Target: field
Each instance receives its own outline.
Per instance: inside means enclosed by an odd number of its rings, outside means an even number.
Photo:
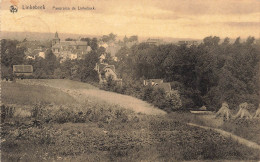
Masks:
[[[2,104],[5,106],[1,106],[2,126],[1,138],[2,142],[2,161],[51,161],[55,160],[62,161],[170,161],[193,160],[259,160],[259,152],[239,144],[212,131],[201,129],[187,125],[185,120],[189,120],[185,114],[172,114],[148,115],[144,113],[138,113],[131,109],[127,109],[120,105],[111,103],[98,97],[86,95],[82,92],[74,96],[69,93],[78,88],[80,92],[83,87],[86,91],[96,89],[87,84],[68,81],[64,80],[64,84],[55,80],[40,80],[46,84],[54,86],[33,85],[17,83],[2,83]],[[65,87],[69,88],[64,91]]]
[[[172,113],[173,116],[183,116],[179,119],[185,121],[192,123],[194,123],[205,126],[209,126],[209,127],[221,129],[239,136],[256,143],[260,145],[260,135],[259,137],[260,131],[260,120],[259,118],[247,119],[232,119],[224,122],[222,118],[216,118],[214,114],[201,115],[189,114],[185,113],[184,115],[177,114]]]
[[[59,105],[67,104],[71,103],[72,104],[76,102],[76,100],[68,94],[65,93],[60,90],[59,90],[52,88],[46,88],[45,86],[41,85],[36,85],[32,86],[23,84],[3,82],[1,85],[2,96],[1,99],[3,103],[8,104],[28,105],[32,105],[36,104],[40,102]]]

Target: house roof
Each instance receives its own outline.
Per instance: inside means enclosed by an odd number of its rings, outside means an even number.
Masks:
[[[87,46],[87,50],[88,52],[92,50],[90,46],[88,46],[88,43],[83,41],[61,41],[61,42],[56,44],[51,47],[54,48],[61,48],[63,46],[68,46],[66,47],[71,46]]]
[[[165,92],[170,92],[171,91],[171,87],[170,83],[158,83],[160,84],[156,84],[155,87],[160,88],[165,90]]]
[[[115,66],[113,65],[108,65],[104,67],[103,70],[108,69],[106,68],[112,69],[115,73]]]
[[[149,80],[145,80],[150,83],[152,82],[159,83],[163,83],[163,80],[161,79],[147,79]]]
[[[78,46],[76,45],[81,46],[88,46],[88,43],[84,41],[61,41],[60,44],[63,45]]]
[[[100,71],[104,71],[107,67],[108,68],[112,70],[114,70],[112,71],[116,73],[115,68],[115,66],[114,65],[102,64],[97,65],[99,66]]]
[[[33,71],[33,66],[31,65],[13,65],[13,72],[18,73],[32,73]]]
[[[93,51],[92,50],[92,49],[89,45],[87,48],[87,52]]]

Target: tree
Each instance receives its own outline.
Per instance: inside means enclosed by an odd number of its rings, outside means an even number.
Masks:
[[[79,76],[81,81],[86,82],[97,82],[99,80],[97,72],[94,70],[95,66],[99,59],[98,55],[97,55],[96,51],[92,51],[87,55],[86,55],[84,59],[79,62],[79,72],[78,70]]]
[[[93,38],[90,43],[90,46],[92,50],[97,50],[98,48],[97,38]]]
[[[179,89],[183,107],[190,108],[199,107],[205,104],[210,109],[214,109],[220,105],[224,100],[230,102],[231,107],[237,104],[242,100],[255,104],[259,102],[259,57],[260,49],[259,45],[253,43],[255,38],[249,36],[245,43],[240,43],[240,38],[238,37],[233,45],[231,44],[229,38],[225,38],[223,43],[219,44],[220,38],[216,36],[211,36],[203,39],[203,43],[198,46],[178,46],[170,44],[166,45],[155,46],[144,43],[132,46],[131,48],[123,47],[117,52],[118,61],[116,64],[116,68],[124,80],[129,77],[135,81],[139,80],[140,78],[149,79],[153,78],[162,79],[167,82],[176,82],[181,83],[181,88]],[[143,97],[143,99],[149,102],[152,100],[149,96],[149,88],[142,92],[147,94],[148,97]],[[125,92],[131,91],[126,88]],[[127,36],[124,41],[128,41]]]
[[[109,37],[111,41],[115,41],[117,36],[115,34],[111,33],[110,32]]]
[[[2,40],[1,41],[1,63],[7,67],[11,67],[11,69],[13,65],[22,64],[24,61],[25,55],[24,53],[26,49],[25,47],[18,47],[16,46],[20,43],[18,41],[14,40],[8,40],[4,39]]]
[[[234,43],[234,45],[239,46],[241,44],[240,39],[240,37],[236,38],[236,39]]]
[[[103,42],[108,42],[113,41],[114,42],[115,41],[117,36],[115,34],[111,33],[108,35],[103,35],[101,39]]]
[[[76,39],[68,38],[66,38],[65,41],[76,41]]]
[[[254,43],[255,39],[254,37],[249,36],[246,41],[245,44],[248,46],[252,45]]]
[[[19,41],[14,40],[10,40],[2,39],[1,42],[1,68],[5,70],[2,70],[1,73],[1,77],[4,78],[8,79],[12,79],[12,73],[13,65],[16,65],[23,64],[25,59],[25,55],[24,53],[26,49],[25,47],[18,47]]]
[[[230,38],[226,37],[223,42],[222,45],[228,45],[230,42]]]
[[[208,37],[207,37],[203,39],[203,44],[204,42],[205,46],[217,46],[220,41],[220,38],[215,36],[214,37],[210,36]]]
[[[88,44],[89,45],[90,45],[91,39],[92,38],[82,38],[79,40],[87,42]]]
[[[138,41],[138,36],[136,35],[131,36],[128,40],[130,42]]]
[[[48,51],[47,49],[45,56],[46,54],[45,59],[46,62],[45,69],[46,70],[48,75],[53,75],[54,71],[57,67],[59,67],[58,63],[59,65],[59,63],[56,58],[56,56],[51,52],[53,51],[49,49]]]

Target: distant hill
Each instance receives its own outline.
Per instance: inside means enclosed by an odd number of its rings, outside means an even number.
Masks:
[[[37,40],[41,41],[46,40],[50,40],[54,38],[54,33],[49,33],[31,32],[15,32],[1,31],[1,35],[0,38],[3,39],[9,39],[24,40],[25,38],[29,41]],[[91,35],[76,34],[64,33],[59,33],[59,38],[63,40],[67,38],[77,39],[85,37],[97,37],[99,36]]]
[[[50,33],[30,32],[17,32],[1,31],[0,36],[1,39],[9,39],[24,40],[25,38],[29,41],[40,40],[38,41],[52,40],[54,37],[54,33]],[[186,40],[184,41],[189,41],[193,40],[194,41],[198,41],[200,44],[203,40],[202,39],[184,38],[164,37],[138,37],[140,43],[141,42],[145,42],[147,39],[151,38],[152,40],[153,38],[160,39],[167,43],[176,43],[179,41]],[[102,37],[102,35],[80,34],[62,33],[60,33],[58,32],[61,40],[65,40],[67,38],[77,39],[84,38],[88,37],[93,38],[95,37],[98,38]],[[117,40],[123,40],[124,36],[118,35],[117,36]],[[235,41],[235,38],[231,38],[230,41],[231,43]],[[246,40],[245,38],[240,40],[242,41],[242,42]],[[222,37],[220,42],[222,42],[224,38],[223,39]],[[132,35],[127,35],[127,37],[130,37]],[[259,42],[259,38],[255,38],[258,40]]]
[[[54,33],[49,33],[31,32],[15,32],[1,31],[1,39],[9,39],[24,40],[25,38],[29,41],[40,40],[40,41],[45,40],[49,40],[53,39],[54,35]],[[64,39],[68,38],[77,39],[86,37],[90,37],[92,38],[94,37],[99,38],[103,35],[93,35],[79,34],[63,33],[59,33],[58,31],[60,39],[64,40]],[[196,40],[198,39],[184,38],[180,38],[162,37],[139,37],[139,41],[141,42],[145,41],[150,38],[156,38],[161,39],[166,42],[173,42],[173,43],[177,42],[181,40]],[[124,36],[117,36],[117,39],[123,40]]]

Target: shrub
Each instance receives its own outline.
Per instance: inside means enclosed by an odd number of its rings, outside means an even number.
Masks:
[[[169,95],[168,96],[168,97],[170,101],[170,103],[172,110],[177,110],[181,108],[182,106],[182,99],[181,101],[180,96],[178,92],[179,91],[171,91]]]
[[[5,119],[9,118],[13,118],[15,111],[15,107],[11,106],[3,105],[1,105],[1,122],[2,124],[5,120]]]
[[[32,109],[31,112],[31,116],[34,118],[41,118],[43,116],[45,104],[41,102],[42,103],[35,104]]]

